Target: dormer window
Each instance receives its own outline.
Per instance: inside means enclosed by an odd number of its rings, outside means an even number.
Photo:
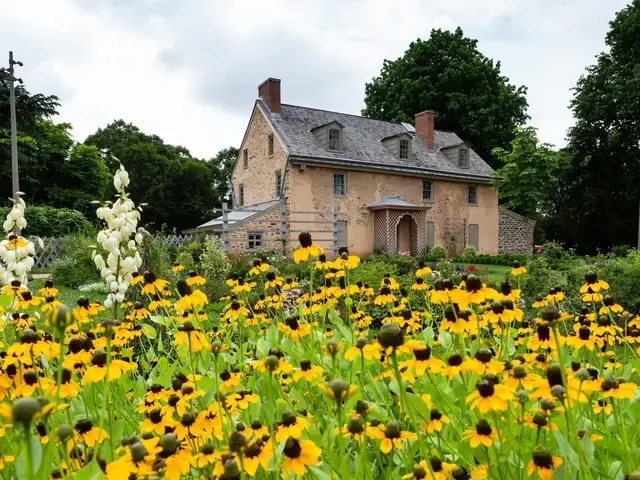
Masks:
[[[461,146],[459,150],[459,157],[458,166],[462,168],[469,168],[469,151],[467,147],[463,146]]]
[[[398,158],[403,159],[409,159],[409,154],[410,144],[409,140],[405,139],[403,139],[399,140]]]
[[[333,151],[341,151],[341,139],[340,130],[336,128],[330,128],[328,131],[328,150]]]

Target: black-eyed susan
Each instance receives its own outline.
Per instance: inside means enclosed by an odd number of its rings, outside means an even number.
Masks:
[[[309,422],[306,417],[296,415],[289,409],[283,411],[281,421],[277,422],[277,429],[275,435],[276,441],[279,443],[290,437],[297,439],[307,430],[309,429]]]
[[[131,320],[143,320],[149,317],[150,313],[148,309],[144,307],[144,305],[140,302],[136,302],[133,307],[132,311],[126,315],[126,319]]]
[[[446,480],[451,478],[450,474],[456,467],[456,465],[444,462],[438,457],[432,456],[429,460],[430,465],[424,460],[415,465],[412,472],[401,477],[402,479],[433,480]]]
[[[54,297],[58,296],[59,292],[57,288],[54,287],[53,281],[49,280],[45,280],[43,288],[39,289],[37,293],[42,296],[45,297],[50,297],[48,296]]]
[[[144,282],[144,277],[142,273],[136,271],[132,274],[130,282],[130,285],[133,286],[140,284]]]
[[[370,343],[366,337],[361,336],[356,339],[356,343],[345,352],[344,356],[345,360],[352,361],[356,359],[360,355],[364,356],[364,360],[376,360],[380,358],[381,350],[382,350],[381,346],[378,342]]]
[[[148,272],[144,272],[143,277],[145,284],[142,289],[142,294],[157,295],[161,295],[170,282],[162,279],[158,279],[154,273],[146,271]]]
[[[280,277],[276,276],[275,272],[271,271],[269,271],[266,275],[265,287],[268,288],[277,288],[282,287],[284,283],[284,279]]]
[[[31,292],[27,290],[18,292],[16,300],[14,307],[15,310],[26,310],[32,307],[38,306],[45,298],[38,296],[33,296]]]
[[[371,438],[382,440],[379,446],[381,452],[387,454],[395,449],[402,449],[405,442],[415,440],[418,438],[415,433],[404,430],[402,430],[398,422],[394,420],[390,420],[383,426],[381,423],[377,429],[371,429]]]
[[[379,293],[374,300],[374,305],[385,306],[391,304],[396,300],[395,296],[391,293],[391,289],[387,285],[380,287]]]
[[[297,382],[303,379],[310,383],[322,377],[323,371],[321,367],[314,365],[307,359],[300,360],[300,367],[296,369],[293,375],[293,381]]]
[[[327,397],[332,399],[341,404],[350,397],[357,391],[357,385],[350,385],[341,379],[334,379],[327,385],[318,384],[318,387]]]
[[[412,285],[411,289],[414,291],[424,291],[428,289],[429,288],[428,284],[425,283],[423,278],[421,277],[416,277],[416,282]]]
[[[605,416],[610,416],[613,412],[613,408],[612,404],[605,399],[600,399],[592,405],[593,410],[595,414],[602,414]]]
[[[243,411],[247,409],[251,404],[258,403],[260,399],[252,390],[240,390],[232,393],[225,399],[231,408],[237,408]]]
[[[354,441],[359,442],[364,438],[365,424],[365,420],[360,416],[353,416],[349,418],[347,426],[340,428],[336,427],[334,431],[334,435],[341,435],[345,437],[353,438]]]
[[[516,277],[521,275],[527,272],[527,269],[523,266],[521,265],[519,261],[514,261],[513,266],[510,272],[512,276]]]
[[[244,447],[242,466],[243,465],[245,471],[249,476],[254,477],[260,465],[267,472],[269,461],[273,455],[272,444],[268,441],[264,441],[260,438],[254,438],[249,440]],[[311,460],[308,457],[307,460]]]
[[[591,332],[590,328],[585,326],[581,326],[578,330],[577,335],[573,336],[566,337],[564,341],[565,344],[570,346],[577,350],[584,348],[590,351],[593,351],[595,347],[595,338],[591,336]]]
[[[249,276],[256,276],[266,272],[270,269],[270,265],[267,263],[259,259],[255,259],[252,267],[249,271]]]
[[[40,311],[46,313],[48,313],[53,311],[59,306],[63,304],[60,301],[56,300],[54,296],[46,296],[45,301],[42,305]]]
[[[495,375],[499,374],[504,368],[503,362],[495,360],[493,353],[489,348],[480,348],[475,354],[474,359],[466,358],[462,365],[462,372],[473,372],[479,375],[482,375],[487,373],[491,373]]]
[[[535,300],[532,304],[532,307],[535,308],[540,308],[545,306],[548,305],[548,301],[541,296],[536,296]]]
[[[485,418],[480,418],[477,423],[474,430],[464,430],[462,438],[463,441],[469,441],[472,448],[476,448],[481,445],[487,447],[491,447],[493,441],[499,439],[496,432]]]
[[[316,258],[320,255],[324,253],[323,249],[312,242],[311,234],[308,232],[303,232],[299,234],[298,240],[299,238],[300,247],[293,252],[293,257],[296,264],[303,262],[305,262],[311,258]]]
[[[81,441],[87,446],[92,448],[103,441],[104,441],[110,437],[107,432],[99,427],[94,426],[91,420],[85,418],[77,421],[74,428],[76,429],[75,442]]]
[[[360,262],[360,257],[354,255],[350,255],[346,247],[343,247],[341,252],[339,252],[339,256],[334,260],[334,264],[336,268],[346,270],[353,270],[359,266]]]
[[[470,404],[470,408],[477,408],[483,414],[490,412],[496,412],[507,411],[509,403],[513,397],[513,394],[508,387],[502,384],[496,384],[492,379],[483,379],[476,383],[476,390],[466,398],[466,402]]]
[[[554,470],[563,463],[560,457],[553,456],[542,446],[536,446],[533,452],[532,458],[527,467],[527,475],[531,477],[535,473],[540,480],[552,480]]]
[[[192,321],[186,321],[178,327],[178,331],[175,336],[175,344],[179,346],[185,345],[191,352],[196,353],[204,349],[208,349],[210,346],[209,342],[202,332],[194,327]]]
[[[448,416],[440,412],[438,408],[432,407],[429,414],[429,419],[424,423],[420,425],[420,429],[427,431],[428,433],[441,432],[445,424],[452,423]]]
[[[430,267],[426,266],[425,265],[423,261],[419,261],[418,264],[418,268],[415,273],[416,278],[417,277],[424,277],[432,274],[432,270]]]
[[[142,433],[153,432],[159,435],[164,435],[168,429],[175,429],[177,422],[173,420],[171,411],[163,414],[160,408],[154,408],[150,411],[146,412],[146,418],[141,422],[139,427]]]
[[[608,283],[602,280],[599,280],[597,273],[593,271],[590,271],[585,274],[585,283],[581,286],[580,290],[580,294],[586,294],[590,289],[592,293],[593,292],[599,292],[602,290],[607,290],[610,288]]]
[[[635,393],[638,387],[635,383],[620,381],[613,377],[605,377],[600,383],[600,389],[602,392],[602,398],[629,399],[635,398]]]
[[[291,437],[286,440],[283,451],[285,459],[284,469],[287,476],[292,472],[298,477],[302,477],[305,475],[306,467],[314,465],[319,461],[322,451],[312,440],[301,440]]]
[[[176,273],[184,271],[184,269],[185,269],[183,265],[177,262],[176,262],[172,264],[171,271],[175,273]]]
[[[297,342],[302,338],[311,334],[311,325],[307,323],[300,323],[298,316],[292,316],[287,318],[284,323],[278,323],[278,330],[283,332],[284,336],[291,339],[295,342]]]
[[[445,363],[439,359],[431,356],[432,349],[428,345],[420,343],[414,340],[405,343],[405,347],[411,350],[414,355],[413,359],[406,360],[400,363],[400,368],[405,368],[412,369],[418,377],[422,377],[428,371],[432,373],[437,374],[445,368]]]
[[[190,286],[202,286],[206,284],[206,279],[194,271],[190,271],[186,279],[187,284]]]
[[[101,348],[96,348],[92,355],[91,366],[85,371],[83,379],[83,384],[96,383],[106,378],[108,382],[118,379],[125,373],[132,370],[137,367],[137,364],[133,362],[128,362],[118,359],[111,358],[108,371],[108,378],[107,375],[107,352]]]
[[[480,304],[488,300],[495,300],[499,298],[499,295],[497,291],[491,288],[486,287],[477,275],[469,275],[465,283],[465,288],[467,293],[463,300],[465,304],[473,303],[474,304]]]

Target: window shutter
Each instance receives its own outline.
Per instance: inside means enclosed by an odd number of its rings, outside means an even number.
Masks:
[[[477,224],[470,224],[469,227],[469,245],[474,247],[479,250],[479,225]]]
[[[338,221],[337,224],[337,241],[338,247],[347,246],[347,222],[345,221]]]
[[[426,246],[430,248],[435,246],[435,226],[434,222],[430,221],[429,220],[426,224]]]

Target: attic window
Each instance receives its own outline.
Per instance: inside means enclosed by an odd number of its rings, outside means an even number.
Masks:
[[[460,147],[459,154],[459,161],[458,163],[459,167],[464,168],[469,168],[469,150],[465,147]]]
[[[399,145],[398,156],[401,159],[408,159],[409,157],[409,151],[410,145],[409,140],[403,139],[399,141]]]
[[[341,151],[341,145],[340,130],[336,128],[330,128],[328,132],[328,150],[333,151]]]

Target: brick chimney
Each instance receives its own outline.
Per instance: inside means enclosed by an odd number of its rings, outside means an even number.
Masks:
[[[281,79],[269,78],[258,86],[258,95],[265,103],[271,113],[279,114],[281,111]]]
[[[430,150],[434,148],[434,120],[435,112],[428,110],[415,114],[415,126],[416,134]]]

